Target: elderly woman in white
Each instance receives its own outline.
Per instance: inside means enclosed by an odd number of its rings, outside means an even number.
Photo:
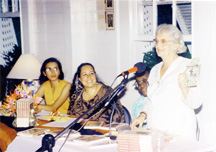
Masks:
[[[199,86],[195,87],[187,87],[185,84],[185,73],[186,67],[190,62],[192,60],[178,56],[178,54],[186,51],[186,48],[184,44],[183,38],[181,33],[174,25],[163,24],[158,27],[156,33],[155,45],[157,54],[162,58],[162,62],[154,66],[151,71],[148,79],[149,85],[147,93],[148,101],[147,101],[143,111],[133,122],[131,125],[131,129],[135,129],[137,125],[141,126],[147,117],[147,127],[150,129],[154,129],[168,132],[172,134],[178,135],[182,138],[186,138],[192,140],[196,140],[196,130],[197,126],[195,112],[194,114],[194,109],[200,107],[202,103],[202,99],[200,94]]]

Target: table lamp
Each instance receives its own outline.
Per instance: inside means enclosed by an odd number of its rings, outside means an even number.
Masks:
[[[32,54],[22,54],[18,59],[6,78],[9,79],[20,79],[24,80],[21,84],[22,88],[25,88],[25,90],[27,93],[27,95],[29,95],[32,97],[37,90],[39,86],[37,82],[38,81],[34,81],[39,78],[41,65],[37,58]],[[35,118],[31,118],[30,111],[31,110],[33,105],[30,98],[24,96],[24,98],[21,98],[17,100],[16,107],[16,118],[13,122],[12,124],[16,127],[27,127],[32,124],[31,123],[32,121],[36,122],[36,120]]]
[[[9,73],[7,77],[9,79],[38,79],[40,75],[40,71],[41,65],[39,61],[38,60],[35,55],[31,54],[22,54],[18,59],[17,61],[10,72]]]
[[[14,66],[13,66],[12,70],[11,70],[6,78],[9,79],[23,79],[25,80],[25,84],[29,85],[28,86],[32,84],[33,80],[34,80],[38,79],[40,75],[40,71],[41,65],[39,61],[38,60],[35,55],[31,54],[22,54],[18,59]]]

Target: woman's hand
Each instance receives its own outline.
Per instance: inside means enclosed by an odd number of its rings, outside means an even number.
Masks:
[[[185,71],[184,73],[180,73],[178,79],[179,86],[181,89],[185,100],[187,98],[189,91],[189,87],[185,85],[186,73]]]
[[[135,126],[139,125],[140,130],[141,129],[146,118],[146,114],[141,114],[135,119],[134,120],[130,126],[132,130],[134,130],[138,128]]]

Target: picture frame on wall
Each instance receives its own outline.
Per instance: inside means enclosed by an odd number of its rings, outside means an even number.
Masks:
[[[107,12],[105,13],[106,19],[106,29],[109,30],[114,30],[115,29],[114,22],[114,12]]]
[[[105,0],[106,3],[105,8],[107,10],[113,10],[114,8],[114,1],[112,0]]]

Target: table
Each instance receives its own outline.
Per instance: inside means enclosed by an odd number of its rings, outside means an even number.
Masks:
[[[161,150],[156,151],[158,152],[208,152],[216,152],[216,145],[213,145],[198,141],[197,141],[178,140],[178,141],[167,143],[164,144]],[[41,146],[42,142],[42,136],[28,137],[20,136],[16,136],[16,137],[7,148],[6,152],[27,152],[34,151],[38,150]],[[92,152],[102,152],[100,151],[107,152],[116,152],[118,151],[118,147],[117,143],[101,147],[93,148],[88,146],[82,145],[77,145],[76,143],[70,142],[66,142],[62,149],[61,148],[61,152],[81,152],[85,151]],[[55,144],[54,149],[53,147],[53,152],[58,152],[60,148],[64,141],[63,139],[58,139]],[[40,120],[38,124],[42,125],[48,122],[46,121]],[[54,127],[50,129],[64,129],[61,127]]]
[[[216,146],[201,142],[194,142],[182,140],[170,143],[165,143],[161,151],[162,152],[216,152]],[[39,147],[40,149],[42,137],[41,136],[29,137],[17,136],[13,142],[9,145],[7,151],[5,152],[25,152],[36,151]],[[118,150],[118,146],[117,144],[113,144],[109,146],[101,147],[100,147],[96,149],[91,149],[91,148],[84,145],[78,145],[73,143],[69,143],[67,141],[61,150],[63,152],[82,152],[86,151],[91,152],[102,152],[100,151],[107,152],[117,152]],[[57,140],[56,143],[55,147],[53,148],[53,152],[58,152],[61,145],[62,145],[63,141],[64,140]]]
[[[42,144],[42,140],[43,136],[28,137],[20,136],[16,136],[16,137],[7,148],[6,152],[25,152],[34,151],[38,150],[41,146]],[[117,144],[113,144],[102,147],[98,147],[96,148],[83,145],[79,145],[72,142],[66,142],[62,149],[60,150],[63,152],[71,151],[76,152],[81,152],[85,151],[92,152],[102,152],[100,151],[107,152],[117,152]],[[61,127],[57,127],[41,126],[46,124],[50,121],[44,120],[40,120],[39,118],[39,126],[36,127],[43,128],[48,128],[51,130],[62,130],[65,129]],[[59,138],[61,139],[56,140],[55,147],[54,145],[53,151],[59,151],[60,148],[64,141],[64,138]],[[98,132],[102,134],[106,133],[109,131],[93,130],[93,132]],[[56,123],[57,124],[59,122],[50,122],[54,124]]]

